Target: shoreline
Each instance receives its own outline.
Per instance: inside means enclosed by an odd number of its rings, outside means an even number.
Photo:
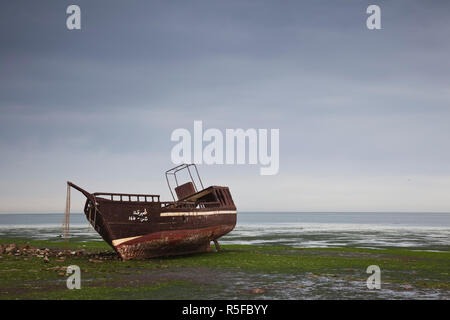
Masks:
[[[0,299],[217,299],[450,299],[450,284],[449,279],[450,251],[434,252],[404,248],[369,249],[357,248],[294,248],[286,246],[221,245],[223,251],[191,255],[143,260],[120,261],[106,243],[98,241],[34,240],[11,238],[0,238],[0,244],[4,245],[13,243],[18,246],[29,246],[29,253],[39,249],[45,254],[3,252],[0,256]],[[68,290],[65,283],[67,276],[64,270],[70,265],[78,265],[81,270],[81,290]],[[366,286],[367,277],[366,268],[370,265],[377,265],[381,268],[382,289],[369,291]],[[43,261],[48,248],[48,262]],[[81,250],[84,254],[70,254]]]

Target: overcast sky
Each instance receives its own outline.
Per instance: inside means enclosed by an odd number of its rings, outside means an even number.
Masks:
[[[65,181],[70,180],[91,191],[156,193],[168,200],[170,196],[162,173],[172,166],[170,152],[175,143],[170,141],[171,132],[178,128],[193,129],[193,120],[202,120],[204,128],[255,128],[280,128],[280,172],[274,176],[259,176],[259,165],[201,165],[199,169],[205,184],[228,185],[240,211],[450,211],[450,1],[362,1],[358,0],[260,1],[205,1],[14,1],[2,2],[0,15],[0,212],[63,212],[65,200]],[[74,3],[81,7],[81,30],[69,31],[66,27],[66,7]],[[380,4],[382,30],[368,30],[366,9],[369,4]],[[73,211],[80,211],[84,203],[83,196],[73,193]]]

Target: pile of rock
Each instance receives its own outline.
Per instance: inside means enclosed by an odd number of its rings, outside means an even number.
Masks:
[[[15,255],[19,255],[23,253],[29,254],[31,249],[32,249],[31,246],[27,245],[17,245],[13,243],[14,244],[1,244],[0,247],[0,254]]]
[[[115,260],[119,258],[115,253],[111,252],[89,253],[83,249],[79,250],[59,249],[41,248],[35,248],[29,245],[18,245],[13,243],[11,244],[0,244],[0,254],[28,257],[34,257],[43,258],[43,262],[49,262],[49,258],[56,258],[56,261],[60,262],[64,261],[66,257],[73,256],[85,256],[96,262],[100,260]]]
[[[0,254],[12,255],[19,256],[35,256],[40,258],[49,257],[77,256],[87,255],[84,250],[66,250],[43,248],[35,248],[28,245],[18,245],[13,243],[11,244],[0,244]]]

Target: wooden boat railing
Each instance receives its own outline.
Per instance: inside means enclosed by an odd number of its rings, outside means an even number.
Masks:
[[[132,202],[130,201],[141,202],[160,202],[160,195],[144,194],[134,194],[116,193],[112,193],[98,192],[92,194],[96,197],[102,197],[102,198],[106,197],[110,198],[108,200],[114,201],[118,201],[122,202],[125,201]]]
[[[101,192],[91,194],[97,199],[105,199],[113,201],[124,202],[138,202],[149,203],[156,202],[161,204],[161,207],[166,208],[172,207],[175,208],[194,208],[198,206],[201,208],[210,207],[218,207],[222,204],[218,201],[212,201],[208,202],[200,201],[166,201],[160,202],[160,195],[138,194],[109,193]]]

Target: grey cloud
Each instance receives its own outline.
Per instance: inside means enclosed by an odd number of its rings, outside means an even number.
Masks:
[[[0,190],[12,184],[18,190],[46,178],[54,191],[56,181],[65,181],[68,175],[88,179],[94,172],[100,176],[89,180],[93,185],[117,171],[116,182],[132,188],[131,180],[146,180],[152,164],[159,169],[170,165],[170,133],[179,126],[192,130],[193,120],[203,120],[206,127],[229,128],[280,128],[281,146],[281,175],[270,180],[271,189],[282,188],[288,176],[303,174],[344,173],[353,176],[371,174],[444,176],[449,174],[450,104],[450,52],[448,12],[450,5],[447,1],[378,1],[382,9],[382,31],[368,31],[365,27],[365,9],[372,1],[126,1],[80,1],[76,2],[82,9],[82,30],[74,32],[65,29],[65,9],[70,1],[10,1],[2,5],[0,16],[0,112],[0,146],[3,156],[0,171],[8,179],[0,183]],[[204,168],[213,176],[228,178],[230,184],[259,172],[253,166]],[[120,161],[134,164],[125,176]],[[61,162],[71,163],[69,171]],[[286,205],[295,211],[295,203]]]

